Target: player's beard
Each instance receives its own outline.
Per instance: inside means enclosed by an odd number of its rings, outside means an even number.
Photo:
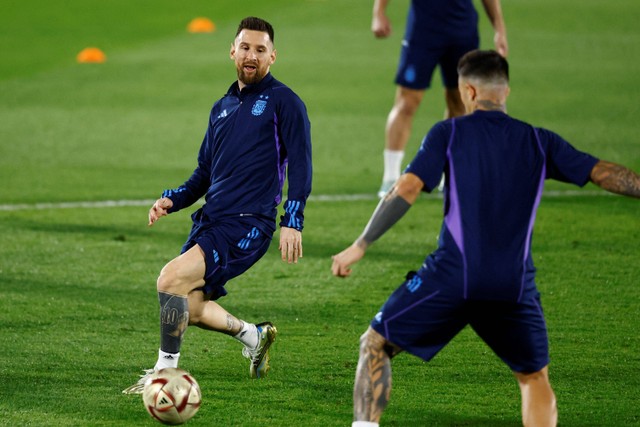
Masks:
[[[266,75],[267,71],[262,69],[257,65],[255,65],[256,69],[254,75],[247,75],[244,71],[243,66],[237,67],[237,75],[239,80],[246,85],[251,85],[259,83]]]

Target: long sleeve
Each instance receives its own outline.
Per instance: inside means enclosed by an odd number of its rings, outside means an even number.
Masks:
[[[280,226],[290,227],[302,231],[304,224],[304,211],[307,199],[311,191],[312,175],[312,155],[310,125],[305,104],[296,96],[294,95],[280,105],[280,109],[277,113],[279,134],[286,151],[288,165],[287,169],[288,189],[287,200],[284,205],[284,214],[281,218]]]

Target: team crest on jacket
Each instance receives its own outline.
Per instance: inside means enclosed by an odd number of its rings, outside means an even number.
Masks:
[[[256,116],[260,116],[264,111],[266,107],[267,103],[266,99],[269,97],[265,97],[265,99],[261,99],[257,100],[256,101],[253,106],[251,111],[252,115]],[[263,98],[262,94],[259,98]]]

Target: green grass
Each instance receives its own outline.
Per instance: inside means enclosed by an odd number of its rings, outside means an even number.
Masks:
[[[309,107],[314,143],[314,194],[375,193],[380,179],[384,122],[393,97],[392,81],[408,0],[391,2],[395,31],[391,40],[374,40],[369,31],[371,3],[352,0],[259,1],[73,1],[49,3],[8,0],[0,17],[0,204],[154,199],[162,189],[180,184],[192,171],[211,103],[225,92],[235,73],[226,53],[238,20],[249,14],[264,16],[275,24],[278,58],[272,73],[299,93]],[[137,398],[119,393],[154,362],[158,345],[156,277],[161,267],[177,254],[189,228],[188,210],[164,219],[151,229],[146,227],[146,207],[0,210],[0,344],[0,425],[80,426],[156,425]],[[273,320],[281,331],[273,352],[273,369],[267,381],[249,381],[238,343],[227,337],[195,329],[187,331],[180,365],[194,374],[203,389],[203,407],[189,425],[267,426],[349,425],[358,336],[407,270],[418,268],[425,254],[434,249],[441,219],[441,199],[425,196],[396,228],[377,243],[347,281],[330,276],[330,256],[345,247],[360,232],[376,202],[309,202],[304,239],[305,257],[297,267],[280,263],[275,245],[253,269],[230,283],[224,307],[250,321]],[[587,195],[543,198],[532,248],[550,333],[552,381],[558,397],[561,426],[628,426],[640,424],[637,391],[640,387],[640,341],[638,337],[640,229],[637,200]],[[515,116],[558,131],[579,148],[639,170],[638,113],[640,58],[639,4],[636,0],[563,2],[521,0],[502,4],[509,28],[512,92],[508,109]],[[429,364],[403,354],[393,361],[394,389],[382,422],[391,426],[519,426],[519,393],[510,372],[471,331],[466,330]],[[443,113],[439,82],[435,79],[415,122],[407,157],[415,151],[423,134]],[[75,64],[75,54],[90,44],[105,49],[109,60],[103,65]],[[188,21],[195,16],[209,16],[219,27],[214,34],[190,35],[184,30]],[[481,17],[483,47],[490,47],[491,34],[485,17]],[[548,190],[574,189],[563,184],[548,183]]]

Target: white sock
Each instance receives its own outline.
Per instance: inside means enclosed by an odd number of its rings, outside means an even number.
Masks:
[[[383,154],[384,160],[384,167],[383,182],[393,181],[394,182],[399,178],[401,173],[402,161],[404,157],[404,150],[391,150],[385,149]]]
[[[241,331],[233,337],[241,342],[250,349],[254,349],[258,344],[258,337],[257,328],[254,324],[247,322],[243,321],[243,327]]]
[[[366,421],[355,421],[352,423],[352,427],[379,427],[379,423],[372,422]]]
[[[158,356],[158,360],[154,368],[156,371],[161,369],[168,368],[177,368],[180,355],[180,353],[166,353],[159,349]]]

